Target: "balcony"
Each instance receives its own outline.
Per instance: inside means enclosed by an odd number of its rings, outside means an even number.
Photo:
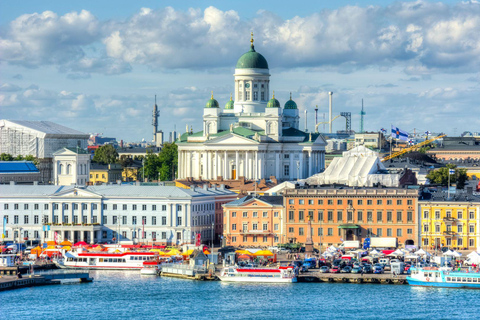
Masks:
[[[245,234],[262,235],[268,235],[273,233],[269,230],[241,230],[240,232],[241,234]]]
[[[443,231],[443,234],[446,236],[456,236],[457,234],[456,232],[449,230],[445,230],[447,231]]]
[[[444,217],[443,220],[445,224],[452,224],[456,222],[456,219],[452,217],[446,216],[448,217]]]

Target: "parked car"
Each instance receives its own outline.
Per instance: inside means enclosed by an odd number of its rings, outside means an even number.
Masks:
[[[364,274],[365,273],[372,273],[373,271],[372,266],[368,264],[365,264],[363,267]]]
[[[380,266],[375,266],[374,269],[374,273],[376,274],[380,274],[384,273],[384,271],[382,267]]]
[[[345,266],[341,271],[341,273],[351,273],[352,269],[353,268],[349,266]]]
[[[351,273],[357,274],[362,272],[362,268],[359,266],[355,267],[353,267]]]
[[[330,269],[330,273],[340,273],[340,268],[338,266],[334,266]]]
[[[300,268],[300,272],[307,272],[308,270],[308,266],[304,265],[303,264]]]
[[[322,266],[319,271],[321,272],[319,273],[328,273],[330,272],[330,268],[326,266]]]

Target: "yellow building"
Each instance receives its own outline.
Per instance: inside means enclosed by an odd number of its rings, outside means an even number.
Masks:
[[[421,237],[423,247],[429,250],[437,250],[442,247],[446,247],[457,250],[475,250],[480,249],[480,197],[463,193],[452,195],[448,201],[446,192],[438,192],[428,200],[420,200],[419,203],[421,218]]]
[[[104,165],[95,163],[91,163],[90,170],[90,184],[99,184],[113,182],[122,181],[122,168],[120,164],[114,164]]]

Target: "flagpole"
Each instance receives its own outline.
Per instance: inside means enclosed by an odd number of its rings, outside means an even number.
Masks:
[[[448,183],[447,196],[447,200],[450,200],[450,168],[446,169],[448,170]]]

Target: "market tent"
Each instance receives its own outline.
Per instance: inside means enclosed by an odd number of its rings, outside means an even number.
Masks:
[[[406,259],[418,259],[419,257],[418,255],[412,254],[408,254],[410,255],[406,255],[405,258]]]
[[[70,251],[71,249],[71,247],[69,246],[63,246],[62,249],[66,251]]]
[[[400,256],[404,256],[405,254],[404,252],[399,249],[396,250],[388,255],[389,256],[394,256],[396,257]]]
[[[261,251],[261,249],[255,248],[251,248],[247,250],[252,254],[257,253],[255,252]]]
[[[204,250],[203,253],[207,255],[208,255],[212,253],[208,250]]]
[[[476,264],[480,264],[480,254],[478,254],[478,253],[474,251],[467,255],[467,256],[471,262]]]
[[[99,252],[104,250],[104,247],[100,245],[96,245],[98,246],[93,247],[91,251]]]
[[[431,254],[427,252],[422,249],[420,249],[413,254],[415,254],[421,256],[431,256]]]
[[[152,249],[148,251],[153,252],[155,252],[159,254],[160,255],[165,255],[167,254],[163,251],[159,249]]]
[[[181,252],[180,251],[176,249],[173,249],[168,252],[166,254],[170,256],[181,255]]]
[[[462,254],[456,251],[453,251],[453,256],[457,257],[461,257],[462,255]]]
[[[338,249],[334,246],[333,245],[328,248],[326,249],[330,252],[336,252]]]
[[[194,251],[194,249],[190,249],[188,250],[181,255],[187,256],[190,256]]]
[[[82,241],[75,243],[74,246],[88,246],[88,244],[86,242]]]
[[[56,244],[56,242],[54,241],[47,241],[47,246],[55,246]]]
[[[72,246],[72,243],[70,241],[66,240],[62,241],[59,245],[64,246]]]
[[[378,251],[376,249],[372,250],[369,254],[369,255],[374,256],[378,256],[383,255],[383,253]]]
[[[247,254],[241,254],[243,255],[239,255],[238,258],[239,259],[252,259],[252,256]]]
[[[43,249],[39,246],[36,247],[32,249],[31,250],[31,254],[36,254],[37,256],[41,254],[42,250]]]
[[[445,256],[455,256],[453,251],[451,251],[450,249],[443,254]]]
[[[271,251],[267,250],[262,250],[255,252],[253,255],[257,257],[260,256],[272,256],[274,255]]]
[[[252,253],[250,251],[246,250],[236,250],[235,253],[240,255],[244,254],[251,255]]]

